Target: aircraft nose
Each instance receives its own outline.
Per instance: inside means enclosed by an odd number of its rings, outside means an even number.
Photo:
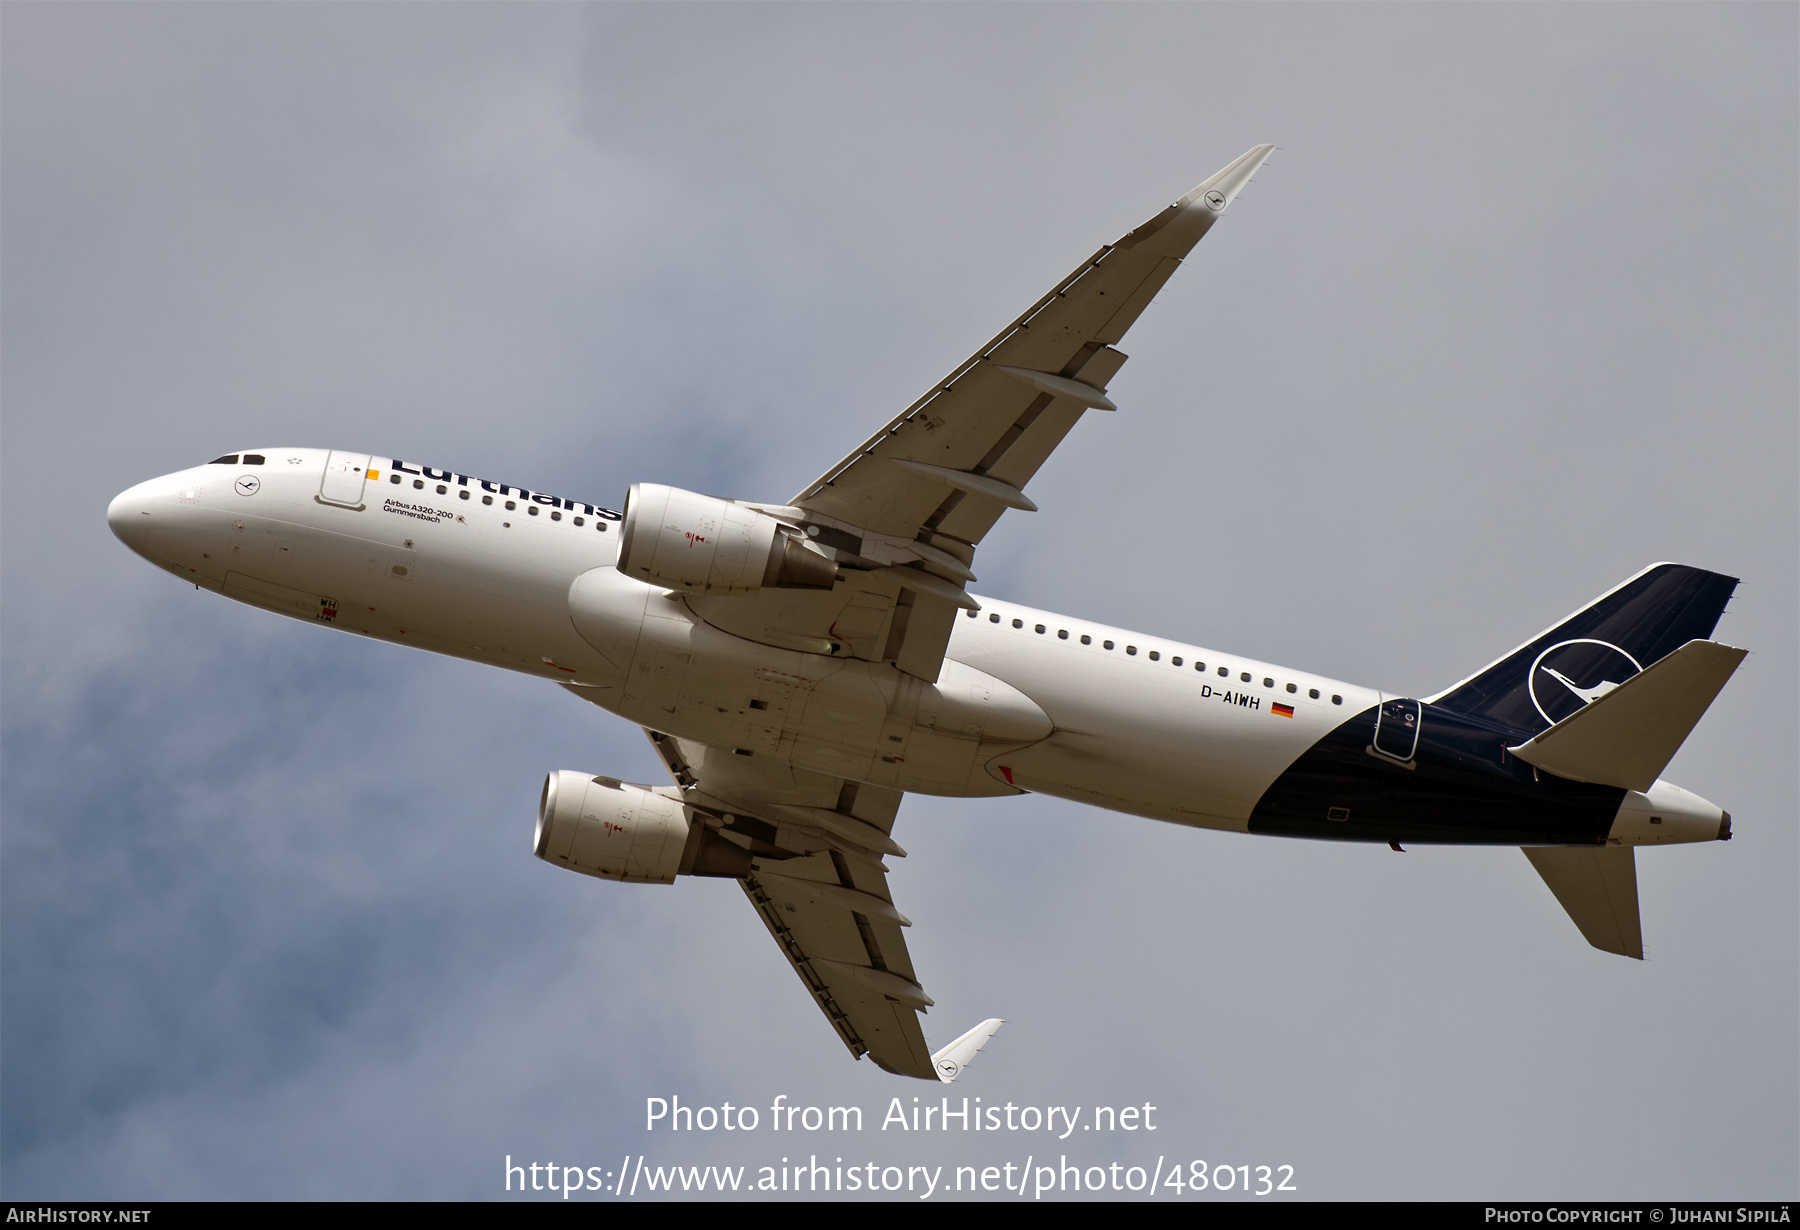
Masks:
[[[133,551],[141,554],[149,535],[151,518],[151,498],[143,484],[119,493],[110,503],[107,512],[108,525],[117,538]]]

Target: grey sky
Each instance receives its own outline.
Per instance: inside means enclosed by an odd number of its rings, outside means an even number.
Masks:
[[[1306,1197],[1791,1198],[1800,1166],[1796,441],[1797,11],[1794,6],[0,6],[0,390],[4,395],[4,725],[0,1177],[7,1198],[498,1196],[502,1157],[610,1167],[624,1153],[759,1165],[793,1153],[980,1166],[1062,1151],[1091,1163],[1168,1158],[1293,1165]],[[1654,560],[1672,559],[1744,578],[1718,636],[1753,652],[1667,774],[1734,813],[1733,843],[1643,853],[1644,964],[1590,950],[1517,851],[1340,847],[1185,830],[1050,800],[907,800],[893,880],[940,1044],[988,1014],[1010,1018],[954,1094],[1035,1105],[1157,1104],[1154,1139],[895,1138],[645,1137],[642,1099],[885,1105],[942,1092],[851,1062],[733,885],[620,886],[560,873],[528,854],[537,785],[553,767],[660,780],[641,733],[540,683],[291,623],[179,586],[111,539],[103,509],[128,484],[246,446],[364,447],[616,504],[633,480],[781,500],[836,460],[1087,256],[1259,141],[1282,147],[1125,341],[1116,415],[1090,415],[980,552],[980,591],[1415,695],[1449,684]]]

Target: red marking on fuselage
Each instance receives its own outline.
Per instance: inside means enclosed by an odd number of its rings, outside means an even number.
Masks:
[[[1009,785],[1015,785],[1012,770],[1007,766],[997,766]]]

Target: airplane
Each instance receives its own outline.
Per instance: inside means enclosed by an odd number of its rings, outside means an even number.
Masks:
[[[933,1004],[910,957],[884,859],[904,857],[894,822],[906,792],[962,797],[1049,795],[1172,823],[1235,832],[1339,841],[1519,846],[1588,942],[1604,951],[1642,959],[1634,849],[1731,838],[1730,814],[1659,776],[1747,652],[1710,639],[1738,581],[1694,566],[1656,563],[1437,695],[1416,698],[971,594],[977,547],[1006,510],[1035,511],[1024,487],[1089,410],[1109,412],[1123,335],[1274,150],[1261,144],[1092,257],[898,415],[785,503],[721,498],[645,482],[630,487],[622,510],[355,449],[249,448],[132,487],[110,502],[108,524],[125,546],[195,586],[280,615],[533,675],[644,728],[673,784],[638,784],[587,771],[551,771],[540,794],[532,852],[550,864],[601,879],[668,885],[682,875],[734,879],[850,1053],[897,1075],[952,1081],[1002,1023],[990,1018],[935,1053],[926,1046],[919,1015]]]

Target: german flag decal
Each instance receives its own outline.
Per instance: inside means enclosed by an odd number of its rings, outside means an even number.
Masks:
[[[1279,703],[1273,703],[1271,707],[1274,715],[1289,718],[1293,718],[1295,710],[1292,706]]]

